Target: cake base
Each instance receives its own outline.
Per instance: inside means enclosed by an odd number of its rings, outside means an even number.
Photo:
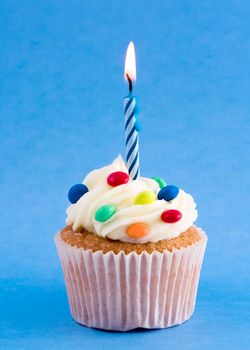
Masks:
[[[186,231],[182,233],[177,237],[172,239],[166,240],[161,240],[155,243],[151,242],[143,243],[133,243],[123,242],[116,240],[112,240],[108,238],[104,238],[87,231],[84,229],[80,229],[76,231],[73,230],[71,225],[64,228],[61,232],[61,236],[64,241],[73,247],[82,248],[85,250],[91,249],[94,252],[101,250],[104,254],[110,251],[112,251],[115,255],[122,251],[126,254],[133,252],[140,254],[144,251],[150,253],[157,251],[161,253],[165,250],[171,251],[172,253],[173,249],[177,249],[184,248],[200,240],[200,232],[196,227],[192,226]]]
[[[111,250],[99,249],[95,251],[81,247],[77,248],[78,243],[66,241],[65,230],[55,236],[55,241],[63,269],[69,302],[71,313],[74,319],[79,323],[89,327],[119,331],[124,331],[136,328],[165,328],[180,324],[190,318],[194,310],[199,277],[207,240],[207,236],[200,229],[194,228],[199,237],[196,241],[185,247],[177,248],[173,246],[171,251],[166,249],[161,252],[157,250],[149,252],[145,249],[141,252],[136,251],[125,252],[120,250],[118,253]]]

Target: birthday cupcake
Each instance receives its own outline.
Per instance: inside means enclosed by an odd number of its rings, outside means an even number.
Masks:
[[[163,179],[139,177],[135,180],[130,177],[128,170],[120,155],[112,164],[94,171],[87,175],[82,184],[74,185],[69,192],[69,199],[72,204],[67,209],[66,227],[55,236],[55,240],[65,279],[71,314],[78,323],[91,327],[112,330],[125,331],[139,327],[148,328],[164,328],[182,323],[191,317],[194,311],[198,282],[207,240],[205,233],[194,225],[197,215],[196,204],[191,196],[176,186],[166,184]]]

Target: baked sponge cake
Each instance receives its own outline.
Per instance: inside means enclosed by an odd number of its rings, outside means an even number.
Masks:
[[[196,205],[191,195],[175,186],[166,184],[162,178],[147,178],[131,179],[123,160],[120,155],[112,164],[93,171],[87,175],[82,184],[74,185],[69,192],[70,205],[67,210],[66,226],[55,236],[55,240],[65,279],[71,314],[78,323],[91,327],[112,330],[124,331],[140,327],[147,328],[164,328],[182,323],[191,317],[194,310],[200,272],[207,241],[205,233],[194,225],[197,215]]]

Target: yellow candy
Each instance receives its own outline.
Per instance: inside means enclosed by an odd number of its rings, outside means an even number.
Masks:
[[[156,201],[156,196],[154,192],[151,190],[147,190],[138,194],[135,198],[134,203],[137,205],[149,204],[154,203],[155,199]]]

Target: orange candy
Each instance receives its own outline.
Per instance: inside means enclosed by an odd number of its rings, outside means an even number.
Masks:
[[[147,235],[149,231],[149,226],[147,224],[143,223],[136,223],[131,225],[126,229],[126,233],[129,237],[134,238],[141,238]]]

